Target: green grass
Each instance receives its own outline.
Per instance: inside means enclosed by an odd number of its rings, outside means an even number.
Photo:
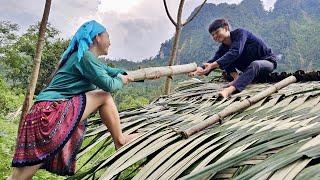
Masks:
[[[14,148],[17,131],[18,124],[9,121],[5,121],[4,119],[0,117],[0,128],[1,126],[0,133],[0,160],[1,158],[0,165],[0,178],[2,177],[6,178],[10,174],[11,170],[10,165],[11,167],[11,162]]]

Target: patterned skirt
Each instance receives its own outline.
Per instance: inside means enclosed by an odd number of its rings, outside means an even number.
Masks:
[[[69,100],[59,101],[46,101],[36,102],[28,113],[25,119],[20,124],[18,132],[17,143],[12,163],[12,167],[20,167],[36,165],[42,163],[41,168],[59,175],[73,175],[75,171],[76,155],[82,143],[84,132],[85,134],[85,121],[80,121],[86,105],[86,98],[85,94],[75,96]]]

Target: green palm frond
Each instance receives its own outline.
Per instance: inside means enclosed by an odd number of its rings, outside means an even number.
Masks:
[[[183,84],[170,95],[160,97],[145,107],[120,113],[122,129],[126,133],[140,132],[141,136],[114,152],[112,139],[109,133],[99,119],[91,119],[88,123],[88,131],[83,146],[78,155],[78,159],[83,163],[78,169],[76,175],[69,178],[76,179],[124,179],[128,178],[139,179],[201,179],[205,178],[222,179],[228,178],[239,179],[307,179],[320,176],[319,164],[320,148],[320,83],[316,82],[300,83],[294,83],[263,99],[251,106],[222,119],[222,124],[217,123],[195,134],[187,139],[183,139],[176,130],[187,129],[203,121],[229,106],[254,95],[269,86],[269,84],[258,84],[252,85],[246,90],[227,99],[218,99],[217,94],[222,85],[211,83],[206,83],[195,81],[190,81]],[[86,160],[83,155],[88,153],[92,154]]]

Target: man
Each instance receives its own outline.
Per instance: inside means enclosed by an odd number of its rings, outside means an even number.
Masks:
[[[237,29],[233,31],[230,31],[230,24],[224,19],[216,19],[209,27],[209,32],[212,36],[213,40],[221,44],[214,57],[202,66],[197,68],[197,70],[189,74],[192,76],[197,75],[208,75],[213,69],[220,68],[232,77],[233,81],[229,83],[227,87],[220,91],[219,95],[223,97],[227,97],[236,92],[241,92],[248,85],[261,73],[271,73],[277,66],[276,57],[262,40],[250,32],[244,29]],[[242,72],[242,74],[238,74],[237,70]]]

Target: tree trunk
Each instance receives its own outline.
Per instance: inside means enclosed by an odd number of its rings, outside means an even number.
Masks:
[[[175,26],[176,27],[176,31],[173,44],[172,51],[170,56],[168,65],[170,66],[174,65],[177,55],[178,48],[181,31],[183,27],[181,20],[183,7],[184,5],[185,0],[180,0],[180,2],[177,15],[177,22]],[[170,94],[172,81],[173,77],[172,76],[168,76],[165,83],[165,92],[163,92],[167,95]]]
[[[172,49],[170,56],[168,65],[171,66],[173,66],[177,57],[178,48],[180,36],[182,29],[184,26],[191,22],[200,11],[206,2],[208,0],[204,0],[200,7],[197,10],[194,14],[189,20],[182,24],[181,18],[182,14],[182,12],[185,0],[180,0],[180,2],[177,15],[177,22],[174,21],[169,12],[166,2],[166,0],[163,0],[167,16],[176,28],[176,31],[173,44]],[[173,76],[168,76],[166,79],[164,93],[165,94],[167,95],[170,94],[172,81],[173,80]]]
[[[176,28],[176,33],[174,39],[172,51],[170,57],[168,64],[168,66],[173,66],[175,62],[177,55],[179,41],[182,27],[178,25]],[[173,76],[167,76],[165,84],[165,93],[166,95],[170,94],[172,81],[173,80]]]
[[[51,0],[46,0],[45,7],[43,15],[40,26],[39,33],[36,50],[34,60],[34,65],[32,75],[30,79],[30,83],[28,88],[27,91],[23,105],[21,117],[20,122],[24,119],[26,115],[30,108],[30,106],[32,102],[35,90],[39,72],[41,60],[42,51],[44,44],[46,28],[47,23],[50,11],[51,4]]]

